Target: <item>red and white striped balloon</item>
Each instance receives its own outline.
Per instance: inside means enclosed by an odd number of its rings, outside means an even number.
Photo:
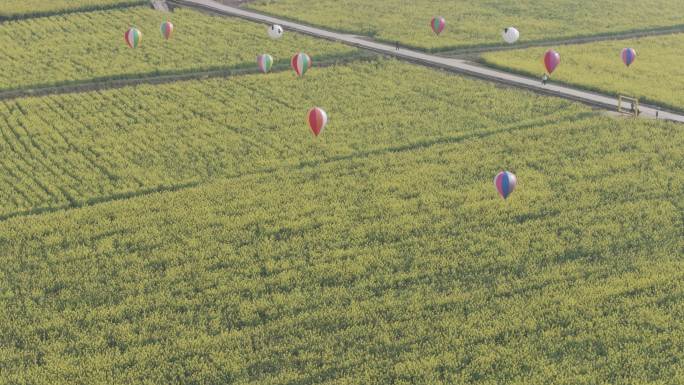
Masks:
[[[307,54],[303,53],[298,53],[292,57],[291,61],[291,65],[297,75],[301,77],[305,74],[308,69],[311,68],[312,64],[311,58]]]
[[[315,108],[310,109],[308,113],[308,119],[309,125],[314,135],[317,136],[323,131],[328,122],[328,118],[326,112],[322,109],[318,107],[313,107]]]
[[[166,40],[170,39],[174,29],[174,27],[172,23],[168,21],[167,21],[163,23],[162,23],[160,27],[161,33],[164,39]]]

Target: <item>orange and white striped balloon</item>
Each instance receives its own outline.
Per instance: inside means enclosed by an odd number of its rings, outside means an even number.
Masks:
[[[142,38],[142,34],[137,28],[133,27],[129,29],[125,33],[124,37],[127,44],[130,48],[137,48],[141,42]]]

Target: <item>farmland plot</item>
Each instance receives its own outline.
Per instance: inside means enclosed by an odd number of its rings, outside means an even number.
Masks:
[[[684,134],[670,123],[612,119],[582,112],[569,120],[486,129],[475,135],[446,138],[446,132],[412,146],[379,149],[362,156],[327,158],[306,164],[222,179],[193,188],[0,222],[3,262],[0,266],[0,366],[7,383],[254,384],[456,384],[681,383],[684,379],[681,367],[684,333],[683,236],[684,180],[682,173]],[[502,167],[516,172],[521,185],[507,202],[497,197],[490,179]],[[336,114],[321,148],[353,134]],[[366,126],[381,127],[384,116],[367,117]]]
[[[5,23],[0,30],[0,44],[3,48],[3,54],[0,58],[0,90],[70,84],[96,80],[101,81],[116,79],[223,69],[256,68],[256,55],[270,53],[278,65],[289,63],[290,57],[299,50],[310,53],[314,61],[337,58],[360,52],[354,48],[319,40],[290,32],[277,42],[267,38],[266,27],[245,21],[207,16],[195,11],[180,9],[168,16],[147,8],[136,7],[126,9],[84,13]],[[132,50],[124,43],[124,32],[133,24],[143,33],[141,46]],[[159,30],[160,23],[168,17],[175,24],[175,32],[171,40],[165,42]]]
[[[89,11],[119,7],[124,7],[149,4],[149,0],[48,0],[4,0],[0,9],[0,20],[15,19],[58,14],[63,12],[66,13],[76,11]]]
[[[520,28],[522,41],[534,41],[616,33],[635,30],[681,25],[684,11],[679,0],[655,0],[625,3],[614,0],[600,0],[579,2],[572,0],[552,0],[541,3],[535,0],[483,0],[479,1],[459,0],[317,0],[259,0],[246,5],[250,8],[316,25],[368,36],[393,43],[398,41],[405,45],[430,50],[444,50],[466,47],[503,44],[500,33],[503,28],[513,26]],[[429,23],[432,17],[441,15],[447,19],[447,27],[438,38],[430,30]]]
[[[684,110],[684,95],[681,91],[684,87],[684,70],[680,67],[681,51],[684,46],[684,33],[676,35],[624,40],[599,42],[555,47],[561,55],[561,64],[553,74],[552,80],[612,94],[633,95],[645,101]],[[485,63],[517,72],[537,76],[543,72],[542,58],[546,48],[531,48],[521,50],[487,53],[482,56]],[[627,47],[634,48],[637,52],[637,59],[629,68],[622,63],[620,56],[621,50]]]
[[[478,135],[512,126],[541,124],[592,112],[582,107],[560,99],[550,99],[393,61],[382,60],[372,62],[310,70],[302,80],[289,72],[167,84],[160,86],[141,86],[92,93],[61,95],[0,102],[0,165],[4,171],[0,183],[3,215],[45,208],[72,206],[160,189],[172,189],[221,176],[232,176],[287,166],[291,167],[389,149],[415,146],[465,135]],[[306,124],[306,110],[315,105],[323,107],[330,114],[330,126],[321,138],[313,140]]]

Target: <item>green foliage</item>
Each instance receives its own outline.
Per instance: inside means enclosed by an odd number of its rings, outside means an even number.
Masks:
[[[417,147],[440,141],[459,140],[465,135],[481,135],[510,126],[539,124],[574,116],[583,109],[561,99],[550,99],[393,61],[381,60],[368,63],[313,69],[300,80],[292,71],[213,80],[181,82],[159,86],[141,86],[98,92],[13,100],[0,103],[0,165],[4,171],[0,186],[3,203],[0,216],[29,210],[82,205],[90,202],[134,195],[140,192],[195,183],[215,178],[286,167],[299,167],[333,159],[366,155],[379,151]],[[320,106],[330,114],[330,124],[321,138],[313,141],[306,122],[306,111],[313,106]]]
[[[399,41],[406,45],[433,50],[496,44],[504,44],[499,31],[506,27],[515,26],[521,31],[521,41],[531,41],[586,36],[601,33],[615,33],[639,29],[678,25],[682,24],[682,9],[680,0],[655,0],[625,3],[617,0],[599,0],[579,2],[575,0],[549,0],[542,2],[535,0],[372,0],[317,0],[258,0],[246,6],[262,11],[313,24],[370,36],[389,42]],[[438,15],[445,16],[448,25],[440,37],[435,36],[428,25],[431,18]]]
[[[331,125],[318,141],[306,136],[297,113],[271,131],[241,125],[255,142],[295,146],[304,141],[309,153],[343,154],[364,136],[376,150],[315,158],[316,162],[243,173],[198,187],[0,223],[0,365],[3,383],[180,384],[674,384],[683,383],[684,307],[683,261],[684,133],[677,125],[637,120],[616,120],[569,106],[568,116],[547,121],[516,119],[506,124],[484,123],[469,136],[459,128],[472,123],[473,116],[445,115],[446,105],[467,103],[476,83],[436,74],[433,80],[450,80],[441,90],[421,90],[437,109],[425,109],[420,120],[402,125],[377,110],[378,104],[401,105],[416,114],[428,105],[404,102],[376,87],[350,87],[360,95],[345,98],[332,92],[322,100],[342,103],[331,109]],[[352,67],[339,83],[386,85],[409,86],[397,72],[388,75]],[[507,202],[497,197],[490,179],[503,167],[518,173],[520,186]],[[517,109],[546,108],[539,98],[502,89],[514,96]],[[431,72],[400,65],[379,68],[425,78]],[[493,111],[504,99],[488,86],[480,86],[490,92]],[[206,136],[206,130],[192,124],[195,137]],[[169,133],[161,130],[150,141],[163,140]],[[451,88],[463,91],[459,97],[443,93]],[[173,144],[182,148],[186,138],[178,137]],[[209,150],[196,156],[213,157]]]
[[[124,7],[148,4],[150,0],[47,0],[3,0],[2,8],[0,6],[0,20],[15,19],[30,17],[42,16],[79,11],[89,11],[119,7]]]
[[[561,63],[552,76],[554,80],[608,93],[636,96],[644,100],[673,107],[680,110],[684,109],[684,95],[681,91],[684,87],[684,70],[681,65],[681,48],[684,44],[684,35],[675,35],[626,40],[610,41],[555,47],[561,55]],[[488,53],[483,55],[483,59],[486,63],[518,72],[538,76],[545,71],[542,59],[546,48],[531,48],[522,50]],[[634,48],[637,52],[637,59],[629,68],[624,65],[620,56],[622,49],[627,47]]]
[[[160,13],[151,9],[139,8],[75,14],[5,23],[0,30],[0,45],[4,49],[0,59],[0,89],[10,89],[78,83],[86,81],[148,76],[204,70],[242,68],[256,68],[256,55],[266,52],[270,53],[278,64],[289,63],[290,57],[299,50],[308,51],[314,60],[338,57],[360,52],[354,48],[315,39],[294,33],[288,33],[277,42],[268,38],[265,26],[234,19],[212,17],[191,10],[181,9],[169,15]],[[138,26],[143,35],[141,46],[132,50],[125,44],[124,33],[132,25]],[[174,37],[168,42],[162,38],[159,28],[161,22],[169,18],[175,25]]]

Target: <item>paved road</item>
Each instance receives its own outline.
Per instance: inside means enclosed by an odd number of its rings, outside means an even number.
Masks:
[[[372,41],[368,38],[325,30],[278,18],[265,15],[249,10],[224,5],[211,0],[172,0],[173,3],[207,10],[224,15],[238,17],[265,24],[278,24],[289,30],[350,45],[388,55],[412,62],[439,68],[517,87],[528,89],[537,92],[562,97],[595,106],[611,110],[617,110],[618,101],[616,97],[584,91],[565,86],[549,84],[543,87],[538,79],[534,79],[489,68],[461,59],[444,57],[406,49],[396,50],[394,46]],[[642,117],[655,118],[657,111],[660,119],[675,121],[684,123],[684,115],[665,111],[659,111],[654,107],[642,105],[640,109]]]

